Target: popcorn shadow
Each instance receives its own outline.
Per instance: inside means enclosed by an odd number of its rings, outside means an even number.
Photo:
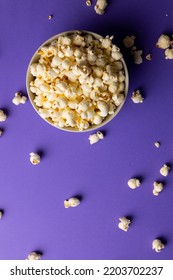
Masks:
[[[43,150],[38,150],[35,152],[39,154],[38,155],[42,158],[41,159],[45,157],[45,151]]]
[[[168,243],[168,239],[164,236],[157,236],[156,239],[158,239],[165,245],[169,244]]]
[[[80,194],[77,193],[72,196],[78,199],[79,199],[80,202],[82,202],[84,198],[84,196]]]

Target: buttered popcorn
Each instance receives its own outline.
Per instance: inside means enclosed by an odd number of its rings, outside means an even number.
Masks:
[[[119,48],[112,43],[113,36],[99,39],[95,39],[92,35],[79,32],[65,36],[61,36],[50,44],[41,48],[38,52],[40,57],[37,63],[33,63],[30,68],[33,79],[30,83],[30,89],[35,95],[34,101],[42,118],[49,120],[55,126],[63,128],[74,128],[80,131],[87,129],[91,125],[101,124],[106,117],[115,112],[120,105],[124,102],[125,96],[125,74],[122,61],[121,62],[122,55]]]

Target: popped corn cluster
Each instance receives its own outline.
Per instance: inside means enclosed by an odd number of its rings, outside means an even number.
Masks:
[[[114,113],[123,102],[125,97],[125,74],[122,61],[122,55],[118,47],[112,43],[113,36],[111,37],[107,36],[99,40],[88,34],[78,32],[65,36],[61,36],[56,40],[53,41],[50,45],[44,46],[38,51],[39,57],[38,62],[31,65],[30,70],[34,80],[30,82],[30,91],[35,94],[34,102],[38,108],[39,114],[45,119],[50,121],[53,125],[59,127],[74,128],[80,131],[87,129],[91,125],[96,125],[101,124],[106,117]]]
[[[173,40],[171,40],[169,36],[165,34],[161,34],[159,38],[158,39],[157,44],[156,42],[156,47],[161,49],[165,50],[165,59],[173,59]]]
[[[131,53],[131,54],[133,57],[134,63],[136,64],[140,64],[144,61],[143,60],[142,56],[143,52],[142,50],[138,50],[136,46],[134,45],[136,37],[133,35],[129,36],[125,36],[124,40],[123,38],[123,43],[125,47],[126,48],[130,49]]]

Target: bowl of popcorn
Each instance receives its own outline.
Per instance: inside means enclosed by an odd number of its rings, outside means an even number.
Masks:
[[[128,77],[128,73],[126,65],[119,48],[112,42],[113,36],[102,37],[101,35],[87,31],[78,31],[74,30],[61,33],[49,39],[40,46],[33,56],[29,64],[26,77],[26,85],[29,98],[34,108],[41,117],[50,124],[57,128],[67,131],[76,132],[90,131],[101,127],[109,122],[118,114],[124,103],[127,95],[129,82]]]

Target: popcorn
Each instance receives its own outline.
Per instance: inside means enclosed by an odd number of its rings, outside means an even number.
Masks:
[[[136,64],[141,64],[143,61],[142,57],[143,51],[141,50],[136,50],[132,52],[133,57],[135,65]]]
[[[96,13],[100,15],[104,14],[105,10],[105,9],[107,6],[108,5],[106,0],[97,0],[96,5],[94,7]]]
[[[155,181],[153,184],[154,187],[153,192],[154,195],[158,196],[161,191],[162,191],[164,187],[162,183],[159,183]]]
[[[12,100],[13,104],[17,105],[21,104],[25,104],[27,99],[27,97],[25,96],[21,96],[23,95],[19,92],[17,92],[16,91],[15,96]]]
[[[118,224],[119,229],[120,229],[126,232],[129,228],[129,226],[131,222],[130,220],[125,217],[119,218],[120,222]]]
[[[136,178],[133,178],[129,179],[127,183],[130,188],[133,189],[134,189],[140,186],[141,184],[140,180]]]
[[[40,163],[40,155],[36,153],[31,152],[30,155],[30,162],[34,165],[36,165]]]
[[[161,175],[166,177],[168,174],[170,170],[170,167],[166,164],[165,164],[161,167],[160,172]]]
[[[4,211],[0,210],[0,220],[3,216],[3,212]]]
[[[2,122],[6,121],[7,116],[1,108],[0,110],[0,122]]]
[[[171,44],[171,40],[170,40],[169,36],[165,35],[166,34],[161,34],[161,36],[159,37],[157,42],[156,45],[157,48],[165,49],[169,48]]]
[[[42,256],[40,253],[34,252],[32,252],[27,256],[26,260],[37,260],[41,259],[41,255]]]
[[[156,252],[160,252],[161,250],[165,248],[165,246],[159,239],[155,239],[152,243],[152,249],[156,251]]]
[[[78,199],[79,198],[73,197],[69,199],[64,201],[64,206],[65,208],[74,207],[78,206],[80,204],[80,200]]]
[[[169,48],[165,50],[165,59],[173,59],[173,49],[169,49]]]
[[[132,93],[132,97],[131,98],[134,103],[143,103],[144,99],[141,94],[140,91],[141,90],[137,90]]]
[[[159,148],[160,146],[160,141],[159,143],[158,141],[154,143],[155,147]]]
[[[91,0],[87,0],[86,3],[87,6],[91,6],[92,4]]]
[[[3,132],[2,128],[1,130],[0,128],[0,136],[2,136]]]
[[[122,61],[121,62],[122,55],[118,47],[112,44],[113,36],[107,36],[98,40],[91,35],[80,32],[76,32],[65,36],[61,36],[50,44],[41,48],[38,52],[40,57],[37,63],[33,63],[30,68],[33,79],[30,83],[30,90],[35,94],[34,102],[38,108],[38,111],[41,117],[51,122],[54,126],[67,128],[70,127],[82,131],[93,125],[101,124],[109,114],[113,114],[124,101],[125,97],[125,74]]]
[[[151,54],[149,52],[146,56],[146,60],[151,61],[152,59]]]
[[[88,139],[89,139],[91,145],[96,143],[100,140],[104,139],[104,136],[102,132],[98,131],[97,133],[90,135]]]
[[[123,39],[123,43],[126,49],[127,48],[131,48],[134,44],[134,42],[136,38],[133,34],[132,36],[127,36]]]

